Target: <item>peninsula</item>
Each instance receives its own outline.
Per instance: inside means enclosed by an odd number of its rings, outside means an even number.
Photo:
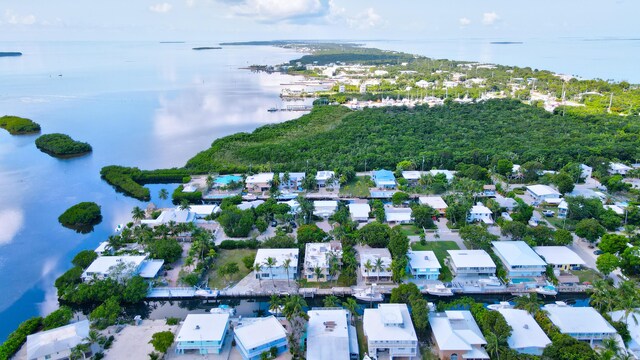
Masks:
[[[38,133],[41,130],[40,125],[32,121],[32,120],[15,116],[4,116],[0,118],[0,127],[8,131],[12,135],[21,135]]]
[[[35,142],[38,149],[52,156],[62,158],[67,158],[81,156],[89,153],[92,151],[92,147],[87,143],[76,141],[67,135],[58,133],[48,134],[40,136]]]

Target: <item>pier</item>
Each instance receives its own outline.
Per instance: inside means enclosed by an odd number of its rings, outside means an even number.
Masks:
[[[286,107],[282,108],[272,108],[268,109],[268,112],[272,112],[293,111],[311,111],[313,107],[312,105],[287,105]]]

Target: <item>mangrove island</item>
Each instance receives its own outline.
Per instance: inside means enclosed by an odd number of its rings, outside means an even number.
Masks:
[[[66,210],[58,219],[63,226],[74,230],[80,233],[87,233],[93,231],[93,227],[101,222],[102,218],[100,206],[93,202],[82,202],[75,205]]]
[[[28,119],[15,116],[4,116],[0,118],[0,127],[8,131],[12,135],[20,135],[37,133],[41,131],[40,125]]]
[[[67,135],[58,133],[48,134],[40,136],[35,142],[38,149],[52,156],[65,158],[81,156],[91,152],[92,148],[88,143],[76,141]]]

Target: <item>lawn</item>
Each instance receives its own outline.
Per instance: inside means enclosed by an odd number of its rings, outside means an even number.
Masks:
[[[451,272],[449,268],[445,265],[444,259],[448,256],[447,250],[458,250],[460,249],[457,244],[453,241],[429,241],[423,245],[419,243],[412,243],[412,250],[420,251],[429,250],[434,252],[441,266],[440,272],[441,272],[440,279],[445,282],[451,281],[453,277]]]
[[[407,224],[403,225],[400,225],[402,230],[403,234],[407,236],[414,236],[419,235],[424,232],[423,231],[423,230],[412,224]]]
[[[250,256],[255,257],[257,250],[243,249],[238,249],[236,250],[220,250],[220,251],[214,265],[209,273],[209,287],[213,289],[214,288],[222,289],[233,283],[237,282],[249,274],[251,270],[247,269],[243,263],[242,259],[246,256]],[[222,276],[218,275],[218,269],[233,261],[238,264],[239,271],[231,275]]]
[[[545,219],[554,226],[559,229],[563,229],[563,228],[570,231],[574,231],[577,223],[577,221],[569,219],[561,219],[555,216],[553,217],[546,217]]]
[[[367,351],[366,343],[367,344],[363,329],[363,321],[360,319],[356,321],[356,326],[358,342],[360,357],[361,360]]]
[[[596,281],[602,279],[602,275],[593,269],[585,268],[581,270],[575,270],[571,271],[572,274],[578,277],[581,283],[584,282],[589,282],[592,284]]]
[[[356,177],[352,180],[346,184],[342,185],[340,188],[339,194],[344,196],[355,197],[369,197],[370,195],[369,188],[374,186],[368,175],[364,177]]]

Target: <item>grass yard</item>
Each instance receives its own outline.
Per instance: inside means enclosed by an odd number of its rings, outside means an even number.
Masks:
[[[559,229],[563,229],[563,228],[569,231],[575,231],[575,227],[577,223],[577,221],[569,219],[561,219],[556,216],[552,217],[549,217],[545,218],[546,220],[554,226]]]
[[[459,246],[453,241],[429,241],[423,245],[419,243],[412,243],[411,249],[417,251],[422,251],[429,250],[434,252],[441,266],[440,273],[440,277],[441,281],[447,282],[452,280],[453,276],[450,270],[445,264],[444,260],[448,255],[447,250],[460,250]]]
[[[358,342],[360,357],[361,360],[363,358],[365,353],[367,353],[366,341],[363,329],[363,321],[360,319],[356,321],[356,326]]]
[[[403,234],[407,236],[414,236],[419,235],[424,232],[423,231],[423,230],[412,224],[407,224],[403,225],[400,225],[402,230]]]
[[[341,195],[355,197],[369,197],[370,195],[369,188],[374,186],[369,176],[363,177],[357,177],[352,180],[346,184],[341,186],[339,193]]]
[[[592,284],[596,281],[602,279],[602,275],[595,270],[587,268],[585,268],[581,270],[575,270],[571,271],[572,274],[578,277],[581,283],[584,282],[589,282]]]
[[[246,268],[242,260],[246,256],[250,256],[255,257],[257,250],[243,249],[239,249],[235,250],[220,250],[215,263],[209,273],[209,287],[221,289],[226,287],[229,285],[238,282],[252,271]],[[237,263],[239,271],[233,274],[224,276],[219,275],[218,270],[227,264],[232,262]]]

